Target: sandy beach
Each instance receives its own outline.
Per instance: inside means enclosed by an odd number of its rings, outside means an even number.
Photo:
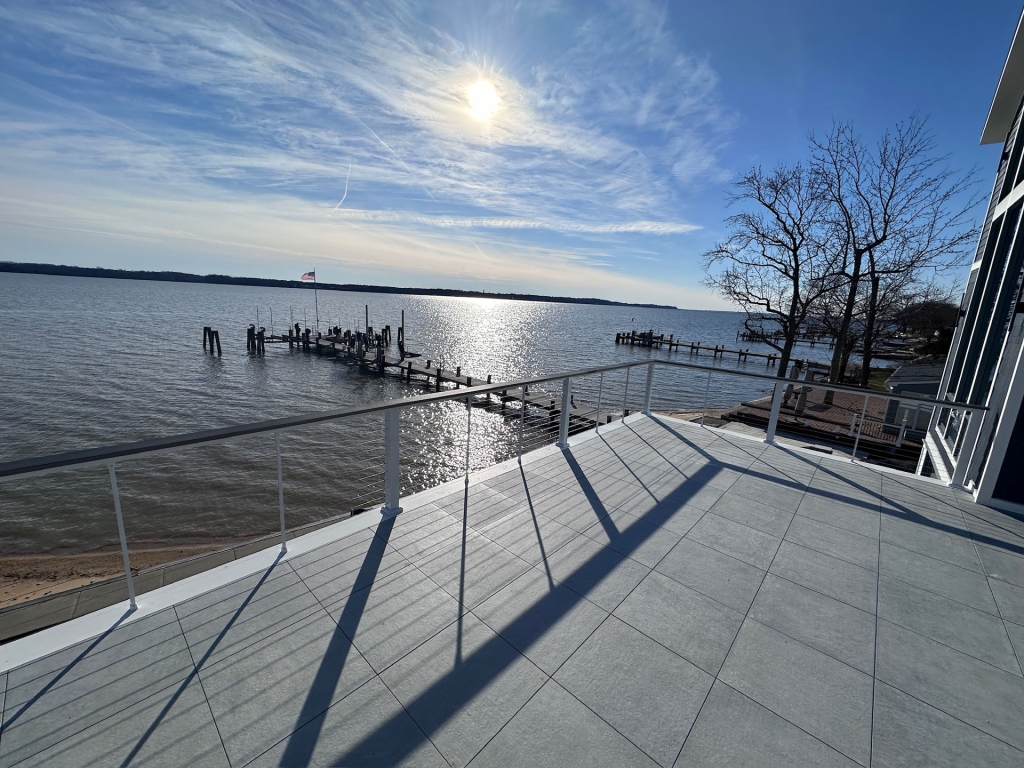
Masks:
[[[124,574],[123,561],[119,550],[77,554],[15,555],[0,558],[0,609],[104,580]],[[220,541],[203,544],[136,548],[131,549],[132,569],[137,571],[211,552],[229,546],[235,542]]]

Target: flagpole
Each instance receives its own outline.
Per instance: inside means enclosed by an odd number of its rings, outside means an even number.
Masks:
[[[317,290],[316,281],[315,270],[314,273],[314,294],[315,300],[316,318],[317,332],[319,335],[319,328],[318,305]]]

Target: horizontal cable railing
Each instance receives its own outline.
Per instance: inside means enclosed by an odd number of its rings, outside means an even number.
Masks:
[[[790,384],[801,386],[808,383],[768,375],[675,361],[656,360],[634,363],[626,363],[580,370],[498,384],[486,384],[447,390],[405,398],[303,415],[250,423],[116,445],[17,460],[0,463],[0,482],[12,479],[94,464],[106,464],[139,456],[169,451],[256,434],[278,432],[361,415],[385,412],[392,409],[452,400],[464,400],[476,396],[564,381],[604,373],[642,368],[652,371],[657,367],[690,369],[720,375],[762,380],[778,385],[777,393]],[[842,385],[815,383],[816,388],[937,407],[986,412],[987,407],[902,394],[896,395]],[[634,376],[633,388],[643,388],[646,384],[642,378],[637,384]],[[777,409],[773,409],[773,416],[777,417]],[[607,403],[610,409],[616,403]]]
[[[564,448],[572,435],[603,426],[638,410],[650,414],[652,398],[658,387],[658,371],[691,371],[694,399],[682,404],[689,413],[707,414],[713,375],[765,381],[772,396],[765,436],[773,444],[784,399],[789,400],[796,388],[805,391],[810,387],[865,398],[859,419],[850,421],[850,439],[856,431],[852,457],[856,459],[870,399],[897,401],[891,412],[900,416],[898,442],[902,442],[912,414],[911,429],[917,429],[920,409],[959,409],[970,414],[968,433],[953,439],[969,440],[975,437],[987,410],[983,407],[793,379],[670,360],[651,360],[605,366],[495,384],[481,384],[370,404],[115,445],[0,463],[0,483],[95,465],[107,466],[130,603],[135,606],[135,593],[116,468],[118,464],[142,457],[266,433],[275,435],[276,497],[282,551],[287,549],[286,502],[281,434],[304,427],[342,421],[359,429],[343,430],[358,448],[345,457],[345,469],[359,480],[357,491],[331,505],[336,513],[346,507],[351,514],[379,506],[386,515],[399,512],[400,497],[469,473],[553,443]],[[422,446],[426,441],[442,449],[434,452],[402,449],[401,432],[415,432]],[[891,425],[871,425],[876,433],[892,432]],[[369,417],[380,413],[382,422]]]

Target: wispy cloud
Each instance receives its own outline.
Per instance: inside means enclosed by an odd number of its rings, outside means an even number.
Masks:
[[[723,178],[717,155],[732,122],[718,103],[716,75],[706,62],[683,51],[661,23],[662,9],[642,2],[532,8],[502,3],[447,16],[418,3],[319,3],[299,8],[289,5],[183,1],[158,7],[118,2],[90,6],[15,4],[0,7],[0,20],[9,30],[0,101],[0,179],[5,189],[30,188],[52,198],[65,185],[135,202],[122,209],[104,204],[102,217],[122,220],[115,229],[127,236],[126,218],[144,197],[148,228],[176,220],[182,200],[207,200],[260,213],[287,209],[275,222],[302,220],[336,236],[339,230],[431,242],[429,267],[434,275],[461,274],[464,265],[435,243],[462,231],[484,239],[509,259],[510,281],[532,262],[519,255],[534,247],[548,253],[576,253],[593,270],[602,272],[641,237],[678,238],[700,227],[679,217],[682,192]],[[502,102],[492,121],[480,124],[467,113],[466,90],[481,76],[494,82]],[[41,200],[33,215],[33,227],[66,227],[68,219]],[[224,242],[249,242],[227,229],[227,221],[221,220]]]
[[[471,217],[436,214],[420,214],[396,211],[383,211],[359,210],[337,211],[345,220],[356,221],[393,222],[411,225],[421,225],[431,227],[506,230],[546,230],[554,232],[597,234],[635,233],[659,235],[682,234],[694,231],[700,227],[692,224],[638,220],[618,223],[593,223],[545,218],[531,219],[508,217]]]

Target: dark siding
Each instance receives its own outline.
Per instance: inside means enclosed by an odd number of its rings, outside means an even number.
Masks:
[[[1024,504],[1024,407],[1019,411],[993,493],[993,498],[1017,504]]]
[[[999,193],[993,196],[1001,200],[1008,194],[1013,187],[1017,179],[1017,172],[1020,165],[1022,153],[1022,142],[1017,141],[1021,120],[1021,106],[1024,106],[1024,99],[1018,109],[1012,127],[1008,133],[996,179],[995,189]]]
[[[953,366],[947,390],[956,399],[960,399],[960,394],[972,377],[973,370],[965,372],[963,368],[967,351],[978,322],[977,309],[981,296],[975,296],[975,292],[978,288],[978,277],[986,275],[990,265],[985,263],[978,271],[973,271],[962,301],[962,308],[965,314],[961,321],[965,324],[957,347],[953,352]],[[1005,195],[1003,189],[1016,144],[1024,148],[1024,135],[1018,143],[1017,138],[1024,108],[1023,98],[1013,124],[1007,136],[978,244],[975,259],[986,261],[991,259],[994,242],[989,246],[993,222],[994,209]],[[1021,154],[1018,150],[1015,167],[1019,164]],[[981,279],[981,288],[985,281]]]

